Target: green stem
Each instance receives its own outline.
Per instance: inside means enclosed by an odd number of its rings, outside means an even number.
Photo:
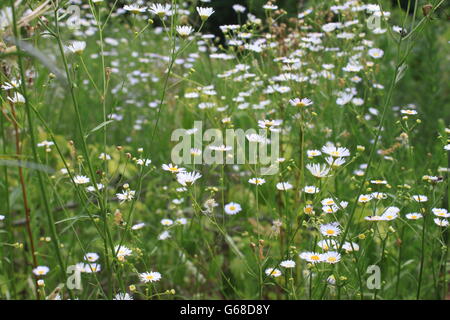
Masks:
[[[60,268],[60,274],[65,283],[67,279],[65,263],[62,258],[60,247],[59,238],[56,229],[52,213],[51,212],[49,203],[41,172],[37,169],[36,173],[38,178],[39,187],[42,201],[44,205],[50,230],[52,235],[52,242],[55,248],[55,251]],[[18,54],[18,62],[21,79],[21,85],[22,93],[25,99],[25,109],[27,117],[29,129],[33,159],[34,163],[39,163],[36,147],[36,142],[34,130],[34,125],[31,114],[31,109],[29,99],[27,95],[26,80],[22,59],[22,55]],[[20,41],[20,36],[17,23],[14,1],[10,0],[12,10],[14,30],[14,34],[17,41]],[[18,52],[21,52],[20,45],[16,45]],[[73,293],[69,290],[69,295],[73,298]]]

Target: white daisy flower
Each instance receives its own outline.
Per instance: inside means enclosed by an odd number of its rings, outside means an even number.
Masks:
[[[173,225],[173,220],[169,219],[162,219],[160,222],[161,224],[165,226],[169,226]]]
[[[314,264],[322,262],[324,257],[323,254],[318,253],[314,252],[303,252],[298,256],[302,259]]]
[[[337,241],[336,241],[332,239],[326,239],[319,241],[317,244],[319,247],[326,251],[330,250],[332,248],[336,248],[338,245]]]
[[[121,192],[123,193],[116,193],[116,196],[118,200],[122,203],[126,201],[130,201],[134,199],[135,195],[135,191],[133,190],[127,189],[123,191]]]
[[[132,254],[132,250],[125,246],[121,245],[116,245],[114,248],[114,252],[116,252],[116,255],[119,261],[124,261],[126,257],[131,255]]]
[[[130,294],[126,293],[119,293],[117,294],[116,294],[113,300],[133,300],[133,298]]]
[[[254,177],[256,178],[252,178],[248,180],[249,183],[257,185],[261,185],[265,183],[266,182],[265,179],[261,178]]]
[[[378,59],[382,58],[384,54],[384,51],[382,49],[376,48],[372,48],[368,50],[368,54],[373,58]]]
[[[167,164],[163,164],[162,167],[163,170],[168,171],[172,173],[177,173],[184,172],[185,170],[185,168],[178,168],[178,166],[171,163]]]
[[[73,182],[76,184],[85,184],[90,182],[90,179],[86,176],[82,175],[78,175],[73,177]]]
[[[410,220],[417,220],[422,218],[423,216],[422,214],[418,213],[409,213],[405,215],[406,218]]]
[[[132,5],[126,5],[122,8],[126,11],[128,11],[134,14],[137,14],[145,12],[147,9],[147,7],[139,7],[141,6],[134,4],[130,4]]]
[[[94,262],[98,260],[99,259],[99,255],[96,253],[86,253],[84,256],[84,260],[88,261],[89,262]]]
[[[348,252],[355,251],[359,251],[359,245],[353,242],[346,242],[342,245],[342,249],[343,249]]]
[[[323,261],[330,264],[334,264],[339,262],[341,258],[341,255],[337,252],[333,251],[329,251],[323,254]]]
[[[158,235],[158,240],[165,240],[170,238],[171,236],[169,232],[170,231],[166,231],[162,232],[162,233]]]
[[[198,179],[202,177],[203,176],[199,173],[194,171],[195,172],[181,172],[177,174],[177,181],[183,186],[189,186],[195,183]]]
[[[424,195],[413,195],[412,198],[414,200],[417,202],[424,202],[428,201],[428,197]]]
[[[314,194],[320,192],[320,189],[318,187],[312,186],[305,186],[303,189],[305,193],[312,194]]]
[[[279,269],[273,268],[268,268],[265,270],[265,274],[268,276],[273,277],[278,277],[282,275],[281,271]]]
[[[300,107],[304,107],[309,106],[313,104],[313,101],[307,98],[301,98],[303,99],[297,98],[293,98],[295,99],[290,99],[289,102],[292,105],[290,106]]]
[[[297,265],[296,264],[293,260],[285,260],[280,263],[281,268],[282,267],[287,268],[293,268]]]
[[[162,4],[156,3],[158,4],[151,4],[149,10],[151,12],[154,14],[158,15],[160,17],[169,16],[172,14],[171,9],[171,5],[169,4]]]
[[[336,158],[342,157],[346,157],[350,156],[350,152],[347,148],[341,147],[337,147],[333,144],[331,143],[327,143],[326,145],[322,147],[322,152]]]
[[[309,170],[312,175],[318,178],[322,178],[327,177],[330,171],[330,168],[325,165],[317,164],[307,164],[306,167]]]
[[[444,219],[436,218],[434,220],[435,224],[441,227],[447,227],[449,224],[448,220]]]
[[[187,37],[195,30],[190,26],[177,26],[176,29],[177,33],[182,37]]]
[[[87,273],[96,273],[101,271],[101,265],[96,263],[92,263],[90,264],[85,264],[84,268],[84,272]]]
[[[67,47],[68,50],[73,53],[78,54],[82,54],[86,47],[86,42],[84,41],[72,41]]]
[[[140,281],[144,283],[155,282],[160,281],[161,277],[161,275],[159,272],[155,272],[151,271],[152,272],[148,272],[140,273],[139,275]]]
[[[240,204],[232,202],[226,204],[224,208],[226,214],[230,215],[234,215],[238,213],[242,210]]]
[[[447,209],[443,208],[432,208],[432,211],[434,215],[442,218],[448,218],[450,217],[450,213],[448,213]]]
[[[329,224],[324,224],[320,226],[320,231],[322,234],[322,235],[330,237],[334,237],[339,235],[341,231],[337,223],[331,223]]]
[[[281,191],[286,191],[291,189],[294,187],[288,182],[281,182],[276,184],[276,188]]]
[[[197,7],[196,9],[200,17],[203,21],[206,21],[215,11],[214,12],[213,8],[207,7]]]
[[[35,275],[38,276],[43,276],[47,274],[50,270],[47,266],[38,266],[32,270]]]
[[[144,223],[139,223],[134,225],[130,228],[133,230],[139,230],[143,228],[146,224]]]

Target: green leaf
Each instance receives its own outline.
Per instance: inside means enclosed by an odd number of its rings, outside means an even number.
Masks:
[[[86,133],[85,138],[89,137],[88,136],[96,131],[97,131],[107,125],[115,121],[113,120],[108,120],[100,124],[94,128],[87,134]]]

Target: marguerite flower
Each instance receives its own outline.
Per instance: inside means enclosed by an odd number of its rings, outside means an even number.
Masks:
[[[330,171],[330,168],[325,165],[315,164],[307,164],[306,167],[309,170],[312,175],[318,178],[322,178],[327,177]]]
[[[373,197],[369,194],[363,194],[359,196],[358,201],[358,202],[365,203],[369,202],[372,198]]]
[[[165,226],[169,226],[173,225],[173,220],[169,219],[162,219],[161,222],[162,225]]]
[[[323,261],[323,254],[318,253],[314,252],[304,252],[299,255],[299,257],[302,259],[314,264],[317,263],[319,263]]]
[[[424,195],[413,195],[412,198],[414,200],[417,202],[424,202],[428,201],[428,197]]]
[[[422,218],[423,217],[422,214],[418,213],[409,213],[405,215],[407,219],[412,220],[417,220]]]
[[[326,251],[330,250],[332,248],[336,248],[338,245],[337,241],[336,241],[332,239],[326,239],[319,241],[317,244],[319,247]]]
[[[76,184],[85,184],[90,182],[90,179],[86,176],[82,175],[78,175],[73,177],[73,182]]]
[[[348,252],[355,251],[359,251],[359,245],[353,242],[346,242],[342,245],[342,249],[343,249]]]
[[[419,113],[415,110],[407,109],[403,109],[400,111],[402,114],[409,115],[416,115]]]
[[[170,231],[163,231],[162,233],[158,235],[158,240],[165,240],[171,237],[171,236],[169,232]]]
[[[171,15],[171,5],[169,4],[162,4],[156,3],[158,4],[151,4],[149,10],[151,12],[157,15],[162,18],[163,17],[167,15]]]
[[[195,181],[202,177],[203,176],[199,173],[194,171],[195,172],[181,172],[177,174],[177,181],[183,186],[189,186],[195,183]]]
[[[324,224],[320,226],[320,231],[324,236],[333,237],[337,236],[339,235],[341,231],[339,227],[338,223],[334,222],[336,223]]]
[[[450,217],[450,213],[448,213],[447,209],[443,208],[432,208],[432,210],[433,214],[439,217],[444,218],[448,218]]]
[[[22,104],[26,102],[25,97],[23,95],[18,92],[13,92],[15,93],[11,96],[7,96],[9,97],[7,99],[14,104]]]
[[[168,171],[172,173],[177,173],[184,172],[185,170],[185,168],[178,168],[178,166],[171,163],[167,164],[163,164],[162,167],[163,170]]]
[[[385,52],[381,49],[377,48],[372,48],[368,50],[368,54],[373,58],[378,59],[383,57],[384,53]]]
[[[84,268],[84,272],[89,273],[96,273],[101,271],[101,265],[96,263],[92,263],[90,264],[85,264]]]
[[[116,196],[118,200],[122,203],[126,201],[130,201],[134,199],[135,193],[135,191],[133,190],[127,189],[123,191],[121,192],[123,193],[116,193]]]
[[[313,186],[305,186],[304,189],[303,189],[305,193],[312,194],[318,193],[321,190],[317,187]]]
[[[265,274],[268,276],[273,277],[278,277],[282,275],[280,274],[282,274],[280,270],[275,268],[268,268],[265,270]]]
[[[282,191],[286,191],[293,188],[293,186],[288,182],[279,182],[281,183],[277,183],[276,187],[277,189]]]
[[[150,165],[152,161],[149,159],[137,159],[136,162],[137,165],[144,166],[148,166]]]
[[[280,263],[281,268],[282,267],[287,268],[294,268],[296,264],[293,260],[285,260]]]
[[[0,87],[4,90],[18,89],[19,88],[21,84],[21,80],[17,80],[13,79],[9,82],[6,82]]]
[[[139,223],[134,225],[130,228],[133,230],[139,230],[143,228],[146,224],[144,223]]]
[[[331,143],[327,143],[326,145],[322,147],[322,152],[336,158],[342,157],[346,157],[350,156],[350,153],[348,149],[343,147],[337,147],[333,144]]]
[[[259,178],[255,177],[257,178],[252,178],[248,180],[249,183],[257,185],[261,185],[265,183],[266,182],[265,179],[261,178]]]
[[[161,274],[158,272],[154,272],[150,271],[152,272],[146,272],[138,274],[141,281],[142,282],[147,283],[152,282],[156,282],[160,280],[161,278]]]
[[[116,245],[114,248],[114,250],[119,261],[124,261],[126,257],[131,255],[132,254],[132,250],[123,245]]]
[[[130,294],[126,293],[119,293],[117,294],[116,294],[113,300],[133,300],[133,298]]]
[[[213,8],[207,7],[197,7],[196,9],[200,17],[203,21],[206,21],[215,11],[214,12]]]
[[[289,102],[292,106],[299,107],[304,107],[309,106],[313,104],[313,101],[307,98],[301,98],[303,99],[298,98],[294,98],[294,99],[289,100]]]
[[[307,150],[307,154],[308,158],[311,158],[319,156],[322,154],[321,151],[317,150]]]
[[[84,258],[86,261],[93,262],[97,261],[99,259],[99,255],[96,253],[86,253],[84,256]]]
[[[43,276],[47,274],[50,270],[47,266],[38,266],[32,270],[35,275],[38,276]]]
[[[226,214],[230,215],[234,215],[238,213],[242,210],[240,204],[232,202],[226,204],[224,208]]]
[[[337,252],[333,251],[329,251],[323,254],[323,262],[329,263],[330,264],[334,264],[340,261],[341,257],[341,255]]]
[[[126,11],[128,11],[134,14],[137,14],[145,12],[147,9],[147,7],[139,7],[141,6],[134,4],[130,4],[132,5],[126,5],[122,8]]]
[[[176,29],[177,33],[182,37],[187,37],[195,30],[190,26],[177,26]]]
[[[82,41],[74,41],[69,45],[68,44],[67,49],[73,53],[78,54],[82,54],[86,47],[86,42]]]
[[[449,224],[448,220],[444,219],[436,218],[434,220],[435,224],[441,227],[447,227]]]

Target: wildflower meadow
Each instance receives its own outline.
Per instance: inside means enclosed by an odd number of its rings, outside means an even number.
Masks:
[[[450,99],[450,6],[446,0],[241,0],[2,0],[0,6],[0,300],[442,300],[449,299]]]

